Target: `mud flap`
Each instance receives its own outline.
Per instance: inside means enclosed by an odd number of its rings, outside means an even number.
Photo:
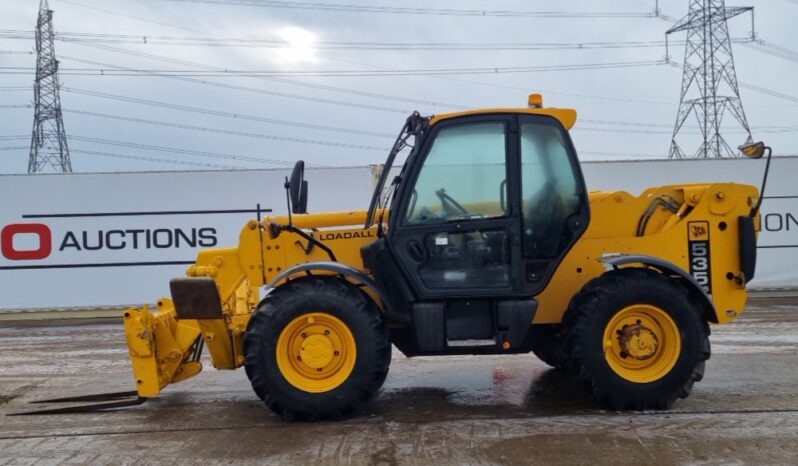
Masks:
[[[434,302],[436,303],[417,303],[413,304],[413,327],[418,349],[423,352],[437,352],[444,349],[445,337],[445,328],[444,303]]]
[[[525,300],[507,300],[499,301],[496,308],[497,324],[498,329],[502,338],[502,344],[508,344],[507,348],[513,348],[521,346],[530,330],[538,305],[538,301],[534,299],[529,299]]]

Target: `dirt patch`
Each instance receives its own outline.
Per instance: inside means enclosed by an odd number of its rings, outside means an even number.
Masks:
[[[18,395],[0,395],[0,405],[1,405],[5,404],[18,397]]]

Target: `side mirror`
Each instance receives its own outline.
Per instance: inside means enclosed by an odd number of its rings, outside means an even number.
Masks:
[[[746,156],[753,159],[757,159],[762,158],[765,152],[766,148],[765,144],[762,142],[753,143],[744,145],[738,147],[738,151],[739,150]]]
[[[291,206],[292,213],[297,214],[303,214],[307,213],[307,196],[308,182],[304,180],[304,161],[300,160],[296,162],[291,175],[289,185],[289,190],[292,208]]]
[[[765,168],[761,186],[759,193],[758,200],[752,208],[749,216],[753,218],[757,215],[763,201],[766,184],[769,172],[770,163],[772,155],[772,149],[764,144],[763,142],[757,142],[755,143],[747,144],[739,147],[738,149],[746,156],[753,159],[761,159],[767,152],[767,156]]]

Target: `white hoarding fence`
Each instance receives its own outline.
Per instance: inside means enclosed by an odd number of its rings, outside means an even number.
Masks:
[[[0,310],[48,308],[112,306],[148,303],[167,294],[170,278],[183,275],[202,247],[235,247],[240,230],[248,220],[287,212],[283,182],[289,170],[226,171],[0,176]],[[791,177],[798,172],[798,158],[775,158],[763,208],[763,230],[759,239],[757,275],[752,287],[798,287],[798,198],[798,187]],[[582,164],[590,190],[623,190],[636,194],[651,186],[680,183],[722,181],[760,184],[765,161],[733,159],[707,160],[600,162]],[[371,167],[308,170],[310,212],[362,209],[368,206],[374,181]]]
[[[241,229],[248,220],[287,213],[284,180],[290,170],[255,170],[249,171],[0,176],[0,288],[0,309],[107,306],[148,303],[160,296],[168,296],[169,278],[183,275],[202,247],[235,247]],[[333,170],[321,169],[311,171],[309,209],[319,211],[362,208],[371,193],[369,167]]]

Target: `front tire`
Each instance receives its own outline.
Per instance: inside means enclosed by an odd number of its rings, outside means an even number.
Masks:
[[[306,277],[286,283],[266,298],[250,320],[244,339],[245,369],[255,392],[270,409],[288,419],[301,419],[312,420],[323,418],[341,419],[350,416],[365,402],[375,395],[386,379],[391,357],[391,348],[387,328],[375,303],[357,287],[337,278]]]
[[[565,317],[565,349],[569,363],[569,372],[601,403],[615,410],[667,409],[679,398],[687,398],[695,382],[703,377],[705,361],[710,358],[709,327],[696,304],[690,301],[687,290],[677,282],[655,271],[643,269],[620,269],[608,272],[590,281],[573,300]]]

